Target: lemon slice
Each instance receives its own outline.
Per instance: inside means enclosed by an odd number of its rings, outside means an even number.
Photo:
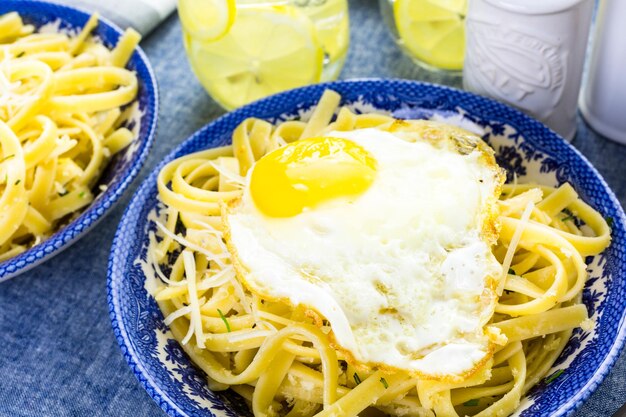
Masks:
[[[191,35],[200,40],[207,41],[216,40],[225,35],[234,23],[236,10],[235,0],[179,0],[178,5],[178,12],[182,24]]]
[[[250,7],[242,7],[238,10],[236,20],[227,35],[216,42],[208,43],[194,42],[192,38],[188,45],[195,71],[213,98],[227,108],[234,108],[268,95],[292,88],[318,82],[321,76],[323,64],[323,50],[316,36],[315,28],[308,18],[292,6],[275,6],[270,8]]]
[[[394,5],[394,17],[402,45],[418,60],[435,67],[450,70],[462,70],[465,44],[464,17],[466,12],[467,0],[395,0]]]

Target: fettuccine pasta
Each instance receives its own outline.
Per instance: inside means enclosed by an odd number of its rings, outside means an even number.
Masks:
[[[372,126],[385,131],[395,120],[380,114],[355,114],[345,107],[339,109],[335,121],[331,121],[339,102],[338,94],[327,91],[308,122],[287,121],[275,126],[258,119],[247,119],[233,133],[233,145],[186,155],[166,165],[158,175],[158,191],[165,215],[152,237],[147,257],[159,278],[154,295],[173,334],[194,363],[205,372],[211,390],[233,389],[247,401],[255,416],[352,416],[363,415],[420,416],[506,416],[513,412],[526,392],[544,378],[566,344],[574,328],[593,325],[580,299],[587,275],[584,257],[602,252],[610,243],[610,229],[603,217],[581,199],[568,183],[557,188],[528,184],[505,184],[499,202],[499,238],[493,252],[503,268],[495,311],[487,326],[499,329],[504,338],[488,361],[469,377],[457,382],[421,378],[383,369],[364,369],[332,345],[327,322],[317,322],[304,308],[261,298],[245,286],[237,274],[224,240],[221,203],[241,197],[244,175],[263,155],[288,143],[333,131],[348,131]]]
[[[136,74],[124,68],[140,39],[139,34],[131,29],[127,30],[114,49],[110,50],[90,35],[98,23],[98,15],[93,15],[77,35],[71,36],[61,33],[37,33],[33,26],[24,23],[18,13],[12,12],[0,17],[0,261],[13,257],[45,239],[94,200],[92,189],[110,158],[125,147],[135,138],[139,125],[132,132],[122,125],[136,109],[127,105],[135,99],[138,86]]]

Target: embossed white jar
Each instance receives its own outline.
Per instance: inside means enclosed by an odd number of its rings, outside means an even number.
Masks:
[[[594,0],[470,0],[467,18],[466,52],[464,70],[464,86],[468,90],[509,103],[540,120],[569,141],[574,137],[576,130],[576,112]]]

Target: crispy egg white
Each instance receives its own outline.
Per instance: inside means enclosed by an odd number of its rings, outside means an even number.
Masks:
[[[353,147],[360,153],[356,163],[335,171],[334,164],[317,164],[327,155],[322,151],[300,153],[288,149],[279,154],[262,158],[249,172],[243,197],[224,211],[227,242],[241,279],[250,290],[264,297],[310,308],[329,321],[335,343],[356,364],[404,370],[412,374],[442,379],[466,376],[490,357],[494,336],[484,329],[496,306],[495,282],[501,274],[501,267],[490,250],[497,237],[495,221],[503,174],[493,159],[493,151],[476,136],[457,128],[431,122],[398,122],[387,131],[368,129],[331,133],[321,142]],[[280,208],[283,179],[279,170],[302,173],[292,188],[308,195],[334,188],[334,194],[285,211]],[[340,190],[349,182],[336,177],[351,174],[368,179],[353,190],[348,187],[343,195]],[[272,178],[257,178],[272,173],[277,176],[273,187]],[[271,168],[262,165],[265,158],[273,160]],[[282,205],[289,205],[296,197],[289,195]],[[271,199],[262,202],[262,195],[272,195]]]

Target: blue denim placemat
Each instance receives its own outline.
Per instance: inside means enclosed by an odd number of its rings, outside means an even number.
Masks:
[[[105,280],[106,264],[112,239],[120,217],[129,199],[130,191],[107,218],[84,238],[59,256],[27,273],[0,285],[0,416],[164,416],[162,412],[141,387],[124,361],[111,330],[106,301]],[[196,130],[224,112],[206,94],[190,71],[185,59],[177,17],[173,16],[144,41],[143,45],[156,71],[161,91],[161,108],[157,141],[140,179],[144,177],[166,153]],[[417,68],[398,51],[381,20],[376,0],[351,0],[352,41],[347,63],[341,78],[370,77],[397,77],[435,82],[460,87],[460,79],[428,73]],[[579,122],[579,131],[574,143],[599,170],[620,199],[622,206],[626,205],[626,148],[596,135],[583,122]],[[610,375],[575,417],[609,416],[626,401],[626,356],[622,355]]]

